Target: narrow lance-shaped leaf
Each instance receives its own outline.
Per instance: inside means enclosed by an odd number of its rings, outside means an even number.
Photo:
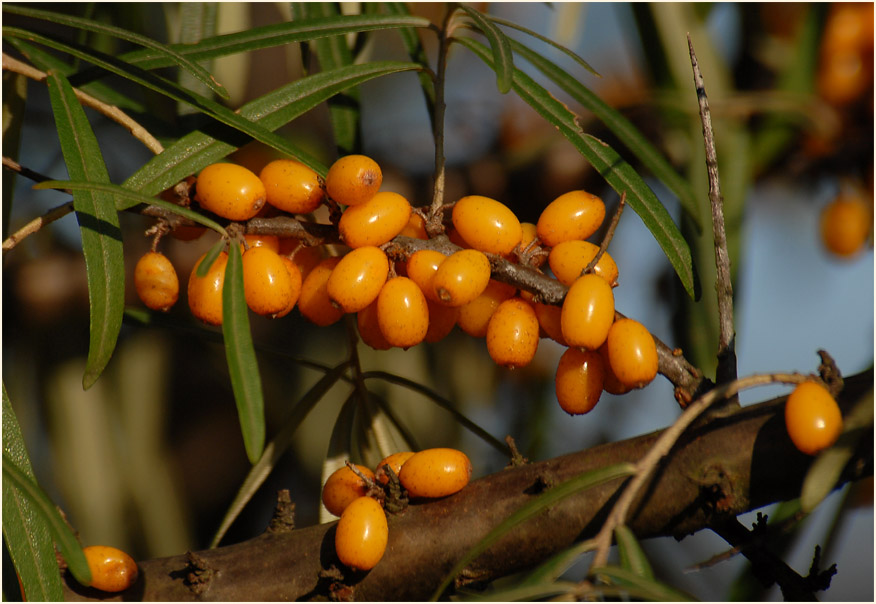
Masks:
[[[561,134],[575,146],[614,190],[620,194],[626,192],[627,202],[636,212],[653,235],[672,265],[689,295],[696,300],[700,296],[699,283],[694,273],[690,249],[668,212],[638,173],[606,143],[582,131],[578,125],[574,113],[528,76],[515,67],[512,89],[550,123],[557,127]],[[457,42],[467,47],[487,63],[491,62],[489,51],[483,44],[468,38],[456,38]]]
[[[497,86],[499,91],[504,94],[511,90],[514,68],[512,51],[509,39],[492,21],[478,11],[464,4],[459,4],[460,8],[464,11],[489,41],[492,53],[492,62],[488,64],[495,70],[497,77]]]
[[[607,567],[591,568],[591,575],[609,578],[620,587],[629,586],[631,594],[640,599],[661,602],[695,601],[690,595],[653,579],[643,577],[630,570],[613,566],[605,566]]]
[[[122,239],[118,216],[112,195],[104,192],[83,190],[73,192],[74,209],[79,222],[88,280],[90,312],[90,329],[89,348],[83,385],[86,389],[95,382],[107,364],[114,350],[120,329],[124,307],[124,272]],[[73,180],[109,183],[109,178],[99,146],[88,121],[67,79],[51,73],[48,78],[48,86],[53,113],[68,173]]]
[[[654,580],[655,576],[645,554],[632,531],[625,525],[620,525],[615,528],[615,540],[617,544],[622,567],[633,572],[637,575],[646,579]]]
[[[3,481],[2,490],[3,520],[2,524],[4,539],[23,589],[23,597],[28,601],[60,601],[63,597],[61,582],[51,531],[44,518],[34,509],[33,505],[11,482]],[[2,388],[2,431],[3,453],[30,481],[35,479],[18,421],[10,402],[4,384]]]
[[[430,66],[429,60],[421,40],[413,26],[399,28],[399,34],[409,56],[412,60],[426,68]],[[433,79],[425,69],[418,74],[420,85],[425,97],[430,120],[434,120],[435,87]],[[407,4],[403,2],[383,2],[378,5],[388,12],[399,17],[409,15],[409,10]],[[365,6],[374,6],[369,3]]]
[[[263,452],[265,437],[264,403],[260,376],[251,335],[247,306],[244,294],[243,281],[242,260],[239,246],[233,242],[229,247],[223,290],[223,322],[222,327],[228,368],[235,399],[246,452],[251,463],[256,463]]]

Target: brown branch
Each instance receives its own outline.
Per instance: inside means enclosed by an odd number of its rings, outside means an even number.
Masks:
[[[389,542],[383,560],[369,573],[352,573],[337,561],[333,543],[335,522],[281,533],[266,533],[248,541],[197,553],[198,567],[212,572],[192,575],[192,556],[181,555],[140,562],[141,578],[129,592],[115,595],[114,599],[194,601],[198,599],[239,601],[317,599],[339,595],[355,600],[416,601],[428,598],[455,563],[491,530],[545,488],[597,468],[620,462],[638,462],[662,435],[658,432],[504,470],[476,480],[454,496],[429,503],[416,503],[389,518]],[[639,538],[670,535],[679,538],[767,504],[798,497],[812,458],[797,452],[784,430],[784,397],[740,409],[731,415],[688,429],[634,502],[628,524]],[[468,567],[456,586],[495,579],[528,568],[577,542],[594,536],[603,524],[623,482],[617,481],[569,497],[509,533]],[[842,475],[842,483],[873,474],[873,435],[863,441]],[[839,404],[847,409],[874,385],[871,371],[848,379]],[[69,578],[64,593],[66,600],[95,599],[99,594],[79,588]]]

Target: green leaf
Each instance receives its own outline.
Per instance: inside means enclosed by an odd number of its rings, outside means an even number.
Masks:
[[[597,548],[597,543],[595,539],[589,539],[572,546],[551,557],[526,576],[522,583],[526,585],[536,585],[547,582],[555,581],[573,565],[577,562],[580,556]]]
[[[80,190],[73,193],[74,209],[79,222],[88,280],[90,311],[90,341],[83,386],[86,390],[96,381],[109,361],[115,347],[121,325],[124,306],[124,271],[122,239],[118,216],[112,194]],[[73,180],[109,183],[109,178],[99,146],[88,121],[67,79],[51,73],[48,77],[48,88],[55,121],[68,173]]]
[[[575,100],[595,115],[633,154],[645,167],[679,198],[682,207],[689,215],[698,229],[702,227],[701,222],[699,204],[693,191],[688,182],[680,176],[660,151],[651,144],[634,125],[619,112],[607,104],[585,86],[555,63],[513,39],[511,43],[515,52],[528,61]]]
[[[568,581],[556,581],[535,584],[517,585],[504,589],[500,589],[486,595],[478,594],[472,597],[464,597],[468,594],[461,594],[460,600],[464,601],[483,602],[541,601],[550,601],[549,598],[574,592],[580,588],[579,583]]]
[[[417,64],[405,62],[374,62],[362,65],[355,65],[309,76],[288,84],[246,104],[239,111],[241,117],[271,131],[275,130],[306,113],[311,109],[346,88],[371,79],[389,74],[421,69]],[[124,186],[149,195],[155,195],[208,165],[217,161],[248,141],[248,137],[224,137],[220,140],[203,132],[196,131],[184,136],[148,162],[125,181]],[[284,152],[312,168],[324,177],[328,168],[317,160],[287,143]]]
[[[637,172],[606,143],[582,131],[577,123],[575,114],[527,75],[515,68],[513,72],[513,90],[574,145],[617,193],[626,193],[628,204],[635,210],[660,246],[672,265],[689,295],[695,299],[699,297],[699,283],[694,274],[690,248],[666,209]],[[491,60],[488,51],[484,45],[468,38],[454,38],[457,42],[467,47],[487,63]]]
[[[625,525],[620,525],[615,528],[615,540],[617,544],[622,567],[645,579],[654,580],[654,575],[650,564],[645,554],[632,531]]]
[[[424,69],[418,73],[421,88],[425,96],[430,120],[434,121],[434,113],[435,93],[434,82],[427,69],[430,65],[429,60],[421,40],[413,26],[399,28],[399,34],[411,60],[421,65]],[[385,10],[393,15],[400,16],[409,16],[409,11],[406,3],[400,2],[383,2],[379,5]],[[366,6],[372,6],[369,2]]]
[[[81,547],[75,536],[63,519],[48,495],[3,451],[2,468],[4,480],[4,491],[7,482],[29,501],[36,513],[40,515],[48,527],[71,572],[78,582],[86,586],[91,584],[91,573]]]
[[[330,370],[313,386],[302,397],[293,408],[289,417],[284,421],[280,430],[268,443],[259,459],[250,470],[224,517],[219,528],[211,541],[210,548],[216,548],[230,526],[267,478],[279,460],[292,444],[294,433],[313,408],[338,381],[343,378],[345,371],[351,366],[348,360]]]
[[[524,505],[494,528],[477,544],[459,560],[432,595],[431,601],[436,601],[459,573],[482,553],[517,525],[542,512],[559,501],[580,491],[594,487],[616,479],[632,475],[636,472],[635,465],[628,463],[620,463],[589,471],[549,489]]]
[[[673,601],[695,601],[693,597],[682,591],[666,585],[658,581],[642,577],[632,571],[614,566],[592,568],[590,572],[591,576],[607,577],[616,583],[622,588],[629,587],[631,595],[635,595],[637,599],[668,602]],[[597,585],[596,590],[600,590]]]
[[[213,77],[209,72],[195,62],[152,38],[121,28],[96,21],[79,17],[16,5],[4,3],[3,8],[4,12],[30,17],[106,35],[124,40],[150,49],[154,52],[163,55],[174,64],[184,69],[215,92],[225,99],[229,98],[228,92]]]
[[[43,517],[34,509],[33,505],[11,482],[3,481],[2,490],[3,517],[2,528],[6,543],[17,574],[21,580],[24,598],[28,601],[59,601],[63,599],[61,580],[50,529]],[[7,457],[30,481],[35,479],[19,424],[3,383],[2,390],[2,435],[4,462]]]
[[[54,189],[59,190],[68,189],[76,191],[90,191],[110,194],[114,197],[116,209],[120,211],[128,209],[140,204],[153,205],[163,208],[212,229],[222,235],[227,236],[225,228],[209,218],[191,209],[157,198],[148,196],[115,184],[77,181],[64,181],[52,180],[35,184],[32,189]]]
[[[263,453],[265,437],[264,403],[260,375],[252,340],[243,284],[242,260],[239,246],[233,242],[229,247],[222,297],[223,301],[223,318],[222,327],[228,368],[235,399],[245,447],[250,462],[255,464]]]
[[[224,239],[220,239],[211,246],[208,251],[204,254],[203,258],[196,268],[195,272],[197,277],[202,278],[206,277],[210,269],[215,261],[226,246],[226,242]]]
[[[511,90],[514,70],[513,55],[509,38],[486,16],[465,4],[458,5],[467,15],[488,40],[492,51],[492,61],[487,63],[497,73],[497,86],[499,91],[504,94]]]

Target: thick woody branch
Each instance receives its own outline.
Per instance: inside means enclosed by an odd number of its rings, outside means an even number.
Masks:
[[[587,471],[621,462],[637,462],[650,450],[662,432],[658,432],[539,462],[513,467],[474,481],[459,493],[438,501],[410,505],[403,513],[390,517],[389,545],[381,562],[368,573],[353,573],[338,563],[333,548],[335,522],[286,532],[268,532],[249,541],[211,550],[141,562],[139,583],[116,599],[167,600],[279,600],[335,598],[390,601],[427,599],[458,560],[498,524],[546,489]],[[738,410],[732,414],[688,429],[632,504],[628,525],[639,538],[667,535],[680,538],[767,504],[797,497],[813,458],[797,452],[786,433],[783,418],[784,397]],[[456,581],[457,586],[493,580],[530,567],[581,540],[594,537],[604,522],[624,481],[616,481],[568,498],[513,530],[474,561]],[[867,434],[842,474],[841,483],[873,474],[873,436]],[[847,379],[839,404],[847,409],[873,386],[872,371]],[[64,588],[67,600],[91,599],[99,595],[75,586],[71,579]]]

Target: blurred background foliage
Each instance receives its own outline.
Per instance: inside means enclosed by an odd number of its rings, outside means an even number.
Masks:
[[[827,348],[847,375],[873,365],[873,260],[871,248],[848,260],[836,260],[820,247],[817,225],[819,210],[841,190],[858,190],[873,202],[873,4],[495,3],[476,7],[524,25],[576,51],[602,75],[585,73],[548,45],[534,47],[564,67],[639,127],[692,184],[708,217],[707,185],[701,133],[685,37],[691,31],[712,107],[735,279],[739,372],[814,370],[816,348]],[[107,373],[88,392],[80,388],[88,339],[88,287],[75,219],[71,216],[30,237],[3,259],[3,376],[41,485],[66,512],[85,544],[111,543],[143,559],[206,547],[248,469],[220,337],[210,337],[179,303],[169,316],[174,329],[147,329],[126,323]],[[389,370],[435,389],[494,436],[513,435],[524,454],[538,460],[667,426],[678,414],[670,384],[661,379],[640,392],[605,399],[587,416],[570,418],[556,407],[552,378],[562,348],[545,339],[532,366],[512,372],[494,367],[481,341],[456,332],[438,344],[379,353],[360,346],[363,368]],[[573,147],[517,97],[496,92],[495,74],[462,47],[452,47],[448,68],[446,132],[447,200],[474,193],[496,198],[513,208],[521,220],[534,222],[543,207],[562,192],[581,187],[604,197],[610,213],[618,198]],[[704,296],[696,303],[687,298],[657,245],[634,212],[625,213],[610,251],[621,269],[616,305],[712,375],[716,343],[711,234],[682,217],[677,200],[656,182],[648,181],[680,224],[693,250]],[[415,74],[398,74],[361,85],[361,149],[380,162],[385,189],[405,194],[417,206],[430,202],[434,153],[429,119]],[[805,573],[815,543],[825,545],[824,560],[838,563],[839,572],[825,600],[873,600],[873,512],[871,483],[847,486],[827,500],[788,540],[788,564]],[[334,366],[349,354],[343,324],[317,329],[294,313],[277,322],[251,317],[265,394],[268,433],[321,374],[296,362],[299,357]],[[198,4],[200,14],[171,3],[89,3],[41,5],[132,29],[162,42],[183,42],[290,19],[290,5],[279,3]],[[250,538],[267,526],[278,489],[290,488],[299,527],[318,522],[320,474],[330,435],[347,390],[336,385],[297,431],[294,445],[226,536],[223,544]],[[707,531],[681,541],[653,540],[643,544],[659,577],[703,599],[780,597],[747,582],[741,557],[692,573],[684,569],[726,549],[724,542]],[[410,390],[388,385],[376,389],[411,427],[418,446],[455,446],[469,452],[478,476],[501,469],[506,460],[457,425],[449,414]],[[213,60],[206,66],[228,90],[232,109],[305,74],[301,48],[295,44]],[[23,165],[54,178],[66,177],[44,84],[29,83],[19,159]],[[149,153],[118,126],[88,111],[114,182],[120,182],[149,159]],[[14,179],[15,205],[8,203],[12,178],[4,171],[4,236],[65,199],[55,191],[32,191],[26,178]],[[328,164],[336,155],[327,110],[321,106],[279,132]],[[145,108],[141,121],[159,138],[169,140],[192,128],[198,121],[167,99],[136,91]],[[384,31],[353,39],[359,61],[407,58],[397,32]],[[137,215],[122,215],[127,276],[151,242],[143,234],[152,221]],[[183,277],[214,240],[209,235],[191,244],[166,238],[162,247]],[[131,48],[115,38],[58,28],[53,32],[115,55]],[[249,144],[230,158],[256,171],[276,155],[258,144]],[[557,96],[583,117],[583,128],[617,147],[615,137],[559,91]],[[445,5],[412,3],[409,10],[439,22]],[[422,34],[427,55],[435,59],[435,37]],[[21,84],[4,72],[4,93]],[[130,285],[126,303],[140,305]],[[360,10],[356,3],[341,3],[344,11]],[[10,580],[4,563],[4,594]]]

